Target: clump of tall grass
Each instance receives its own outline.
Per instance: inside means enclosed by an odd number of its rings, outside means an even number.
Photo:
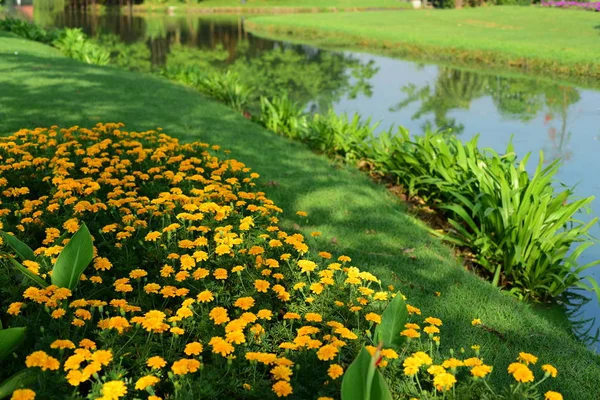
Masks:
[[[110,53],[104,48],[88,39],[87,37],[80,28],[66,28],[60,32],[59,36],[52,44],[68,57],[69,57],[88,64],[101,65],[106,65],[110,63]]]
[[[252,97],[252,88],[248,87],[242,83],[238,76],[229,71],[225,74],[215,73],[198,79],[196,85],[197,89],[209,96],[227,105],[238,112],[245,112]],[[195,79],[189,77],[187,79]]]
[[[476,262],[486,271],[495,286],[505,286],[518,296],[543,300],[557,296],[572,285],[591,289],[583,282],[580,274],[599,262],[579,265],[577,261],[582,252],[595,242],[588,232],[598,219],[585,223],[579,220],[579,215],[592,201],[593,197],[574,199],[572,188],[556,191],[554,179],[560,164],[556,161],[543,168],[543,153],[536,170],[531,176],[526,169],[529,153],[519,163],[511,144],[503,156],[492,150],[478,148],[478,137],[464,143],[455,137],[433,132],[411,138],[406,130],[400,130],[397,136],[384,135],[378,140],[372,141],[368,156],[382,172],[391,174],[413,195],[419,195],[447,216],[451,228],[442,235],[444,239],[472,251]],[[590,280],[591,287],[596,287],[595,281]]]
[[[347,160],[354,160],[362,158],[366,155],[365,148],[366,140],[374,135],[375,130],[378,124],[371,124],[371,119],[362,120],[359,114],[354,114],[350,119],[347,114],[338,115],[331,109],[325,114],[316,114],[309,123],[305,140],[309,142],[312,147],[330,156],[335,157],[339,156]]]
[[[294,139],[301,139],[305,136],[307,128],[307,118],[302,109],[298,104],[289,99],[287,95],[270,99],[265,97],[260,97],[260,113],[258,120],[264,127],[278,134]]]

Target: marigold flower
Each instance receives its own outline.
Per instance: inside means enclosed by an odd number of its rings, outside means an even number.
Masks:
[[[307,321],[314,322],[322,322],[323,318],[322,318],[321,314],[315,313],[307,313],[306,315],[305,313],[305,318]]]
[[[213,293],[208,290],[204,290],[197,295],[197,300],[202,303],[205,303],[210,302],[214,300]]]
[[[525,364],[519,363],[511,363],[508,368],[508,373],[512,374],[515,380],[522,383],[530,382],[534,382],[534,376],[531,370]]]
[[[553,378],[556,378],[558,372],[556,368],[553,366],[549,364],[545,364],[541,367],[547,377],[550,376]]]
[[[276,397],[286,397],[291,394],[293,393],[293,391],[291,385],[286,381],[279,381],[274,384],[273,384],[272,388],[273,392],[278,396]]]
[[[452,374],[448,373],[440,373],[434,377],[433,383],[437,390],[440,391],[446,391],[451,389],[453,385],[457,382],[456,378]]]
[[[380,324],[381,322],[381,316],[377,314],[373,313],[369,313],[367,314],[366,314],[365,318],[367,321],[371,321],[377,324]]]
[[[50,348],[55,349],[73,349],[76,347],[74,343],[73,342],[69,340],[65,340],[57,339],[50,346]]]
[[[117,380],[113,380],[115,381],[110,381],[103,384],[102,389],[103,400],[117,400],[122,397],[124,397],[127,393],[127,388],[123,381]]]
[[[55,358],[50,356],[45,352],[40,350],[32,353],[26,357],[25,363],[28,368],[37,367],[41,368],[43,371],[50,370],[57,370],[60,366],[60,362]]]
[[[16,315],[20,314],[22,306],[25,304],[21,302],[14,302],[10,304],[8,308],[7,313],[11,315]]]
[[[438,327],[442,325],[442,321],[440,319],[432,317],[429,317],[424,320],[424,321],[429,324]]]
[[[317,352],[317,357],[321,360],[325,361],[334,359],[338,353],[338,348],[332,345],[323,345]]]
[[[147,366],[151,368],[152,369],[158,369],[163,368],[167,364],[165,360],[162,357],[158,356],[153,356],[146,361]]]
[[[36,394],[33,390],[29,389],[17,389],[12,393],[11,400],[34,400],[36,396]]]
[[[258,292],[267,293],[268,290],[270,286],[270,284],[268,281],[264,280],[255,280],[254,282],[254,286],[255,288]]]
[[[470,371],[471,373],[474,377],[483,378],[488,374],[492,372],[492,367],[487,365],[480,365],[473,367]]]
[[[308,273],[312,272],[316,269],[317,265],[317,264],[311,261],[307,260],[299,260],[297,263],[300,268],[302,273]]]
[[[146,235],[144,240],[147,241],[155,241],[161,236],[161,232],[153,231],[154,232],[150,232]]]
[[[341,376],[342,376],[344,371],[342,367],[340,365],[336,364],[331,364],[329,368],[328,369],[328,374],[332,379],[336,379]]]
[[[135,388],[137,390],[144,390],[149,386],[153,386],[161,380],[157,377],[152,375],[147,375],[145,376],[140,378],[136,381]]]
[[[518,357],[517,360],[523,362],[525,365],[534,364],[537,362],[538,358],[535,356],[529,353],[524,352],[520,352]]]
[[[292,374],[292,370],[288,367],[279,365],[275,367],[270,371],[273,376],[274,380],[279,380],[290,381],[290,378]]]
[[[560,393],[552,391],[547,391],[544,395],[544,400],[563,400],[563,396]]]

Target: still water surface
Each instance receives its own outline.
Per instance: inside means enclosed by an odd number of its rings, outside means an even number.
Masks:
[[[110,44],[120,55],[117,61],[123,66],[142,71],[149,71],[154,68],[174,68],[194,66],[208,71],[228,68],[237,72],[247,84],[259,89],[263,95],[279,95],[285,92],[312,112],[325,112],[330,106],[340,113],[356,113],[380,122],[380,130],[401,125],[418,135],[425,129],[453,128],[458,136],[467,140],[480,133],[480,145],[502,152],[512,136],[516,151],[521,157],[527,153],[544,151],[546,162],[559,158],[564,160],[558,178],[565,184],[576,185],[576,195],[600,197],[600,90],[589,89],[548,79],[472,71],[396,59],[356,52],[334,52],[255,37],[243,29],[243,17],[154,16],[144,17],[112,14],[98,15],[58,10],[51,12],[37,10],[32,14],[35,21],[46,26],[67,27],[81,27],[88,34]],[[579,329],[590,329],[593,334],[600,325],[600,306],[593,300],[572,311],[571,319],[575,322],[589,320]],[[600,244],[584,253],[581,262],[585,263],[600,258]],[[600,215],[600,199],[592,203],[592,215]],[[600,281],[600,267],[588,274]],[[539,157],[531,157],[530,170],[534,169]],[[600,228],[597,224],[592,233],[600,238]],[[591,346],[598,349],[598,342]]]

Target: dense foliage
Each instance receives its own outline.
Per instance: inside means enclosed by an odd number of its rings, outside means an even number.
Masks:
[[[104,399],[135,398],[231,398],[337,398],[344,370],[353,376],[341,385],[343,398],[352,399],[346,388],[360,384],[364,362],[367,369],[376,366],[384,381],[378,383],[396,397],[473,399],[488,398],[538,398],[538,384],[558,374],[552,364],[541,365],[541,379],[534,383],[537,357],[522,351],[508,369],[516,383],[510,387],[492,389],[487,381],[493,367],[484,364],[485,350],[476,345],[468,352],[455,352],[441,345],[442,319],[421,316],[421,309],[405,303],[402,295],[383,285],[376,276],[355,267],[349,257],[311,249],[311,239],[297,233],[283,231],[277,221],[282,210],[255,187],[259,175],[218,147],[202,143],[182,144],[160,131],[126,132],[122,124],[99,124],[92,129],[51,127],[20,131],[0,140],[0,154],[6,162],[0,171],[0,184],[3,190],[2,227],[2,253],[1,296],[4,312],[0,359],[15,353],[16,359],[0,371],[0,396],[13,393],[13,399],[33,399],[35,390],[40,398]],[[547,391],[546,400],[563,399],[557,392]],[[310,216],[299,210],[296,214],[308,222]],[[473,320],[475,330],[482,322]]]

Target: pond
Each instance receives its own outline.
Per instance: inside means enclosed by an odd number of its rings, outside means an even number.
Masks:
[[[555,79],[496,73],[428,64],[348,51],[336,52],[255,37],[244,30],[244,17],[167,16],[163,14],[145,17],[130,15],[83,13],[78,11],[36,7],[28,12],[30,18],[45,26],[79,27],[119,52],[118,64],[141,71],[163,68],[195,67],[209,71],[229,68],[237,72],[245,83],[259,89],[266,96],[287,93],[311,112],[324,112],[331,107],[339,113],[356,113],[380,122],[379,130],[402,125],[417,135],[427,129],[452,128],[456,135],[466,140],[480,133],[480,145],[503,152],[511,138],[520,157],[531,151],[536,155],[543,150],[546,163],[559,158],[563,161],[558,178],[567,185],[576,185],[576,195],[600,197],[600,184],[596,175],[600,168],[600,90],[562,82]],[[598,350],[598,343],[589,338],[600,326],[600,307],[595,299],[587,301],[574,294],[570,300],[581,305],[569,307],[569,315],[579,336],[590,339],[590,346]],[[600,258],[600,244],[584,253],[582,264]],[[592,205],[591,215],[583,215],[582,220],[600,215],[600,201],[596,200]],[[600,267],[589,273],[600,281]],[[539,157],[532,157],[529,168],[534,169]],[[595,225],[593,234],[600,238],[600,227]]]

